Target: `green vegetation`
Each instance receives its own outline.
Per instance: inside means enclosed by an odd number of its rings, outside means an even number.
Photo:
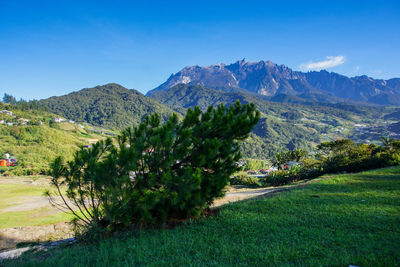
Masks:
[[[345,139],[321,143],[318,147],[319,154],[313,156],[309,155],[303,150],[292,150],[276,153],[271,163],[279,170],[270,172],[267,176],[259,178],[249,177],[244,173],[237,173],[231,179],[231,184],[237,185],[266,186],[279,186],[306,179],[313,179],[323,174],[343,172],[355,172],[397,165],[400,165],[400,141],[395,139],[381,138],[383,145],[379,146],[372,144],[356,144],[349,139]],[[257,165],[252,170],[258,170]]]
[[[1,109],[11,106],[18,117],[13,119],[4,114],[0,114],[0,120],[8,119],[16,124],[13,130],[4,124],[0,124],[1,132],[0,153],[11,151],[24,159],[25,165],[11,169],[0,169],[4,175],[16,174],[43,173],[47,166],[47,158],[54,157],[53,151],[47,148],[54,146],[70,157],[79,144],[87,144],[90,139],[100,139],[105,136],[104,129],[81,129],[67,123],[52,123],[51,118],[57,115],[45,111],[48,110],[73,121],[89,123],[114,130],[110,134],[115,135],[127,126],[138,125],[149,113],[158,113],[163,123],[175,111],[180,119],[188,107],[198,106],[204,111],[209,105],[232,104],[238,99],[243,103],[253,103],[261,113],[261,118],[248,138],[241,143],[241,150],[244,158],[256,158],[270,161],[275,154],[283,150],[303,149],[308,152],[316,152],[316,146],[322,142],[348,138],[358,143],[370,143],[381,144],[380,136],[400,137],[400,128],[397,116],[398,108],[390,107],[363,106],[352,104],[320,104],[311,101],[301,104],[271,102],[261,96],[243,92],[226,92],[210,89],[197,85],[178,85],[166,91],[158,91],[151,93],[151,99],[134,90],[129,90],[117,84],[109,84],[86,89],[63,96],[39,101],[18,101],[10,95],[5,95],[3,99],[13,105],[2,105]],[[30,120],[28,128],[18,123],[17,118],[24,118]],[[51,130],[36,130],[42,122],[44,127]],[[28,131],[28,140],[17,139],[24,136]],[[33,140],[44,140],[39,143]],[[57,141],[50,144],[52,139]],[[28,156],[29,151],[34,151]]]
[[[175,114],[162,125],[157,114],[147,117],[138,127],[128,128],[116,138],[117,144],[113,144],[112,140],[99,141],[90,148],[83,148],[75,154],[74,160],[64,165],[60,156],[51,165],[52,184],[57,188],[58,194],[64,201],[65,208],[74,214],[78,226],[82,226],[85,235],[97,234],[97,230],[112,232],[123,229],[134,229],[151,226],[159,226],[172,221],[199,217],[202,211],[210,206],[215,198],[223,196],[230,175],[237,170],[236,163],[240,158],[239,142],[247,137],[259,118],[259,113],[252,104],[241,105],[239,101],[228,107],[221,105],[215,110],[212,106],[204,113],[197,107],[188,110],[182,122]],[[64,184],[67,188],[66,193],[62,195],[61,188]],[[63,195],[71,201],[66,201]],[[52,196],[48,194],[51,201]],[[74,210],[79,210],[80,214]]]
[[[42,198],[44,189],[50,190],[51,188],[48,183],[41,181],[43,180],[47,181],[47,179],[41,178],[35,178],[41,180],[39,183],[29,179],[29,182],[24,182],[24,177],[12,177],[6,178],[2,177],[0,181],[0,229],[4,228],[17,227],[32,226],[56,223],[59,222],[64,222],[72,219],[72,215],[54,211],[49,205],[39,205],[30,209],[25,209],[25,206],[30,204],[32,202],[38,201]],[[44,198],[43,203],[48,204],[48,202]],[[15,205],[21,208],[14,209]]]
[[[101,241],[97,244],[78,244],[71,247],[25,255],[18,260],[2,262],[6,266],[69,266],[86,265],[99,266],[134,265],[169,266],[191,265],[198,266],[345,266],[353,265],[362,266],[397,266],[400,262],[400,166],[354,174],[346,174],[323,178],[310,184],[306,187],[265,199],[250,200],[223,206],[218,216],[207,218],[173,229],[145,230],[135,233],[126,233]]]
[[[49,167],[49,162],[53,160],[59,155],[63,155],[67,160],[71,159],[75,151],[82,145],[86,145],[91,141],[104,138],[104,136],[94,133],[80,127],[76,124],[68,122],[56,123],[51,120],[58,116],[42,110],[30,109],[26,110],[19,105],[12,105],[0,103],[0,110],[8,110],[14,113],[12,116],[0,114],[0,120],[4,120],[15,123],[14,125],[0,124],[0,157],[2,158],[6,152],[15,157],[18,161],[16,167],[0,167],[0,174],[5,176],[16,175],[20,175],[45,174]],[[24,119],[29,122],[20,124],[18,119]]]
[[[307,154],[304,150],[298,149],[294,150],[290,150],[276,153],[272,161],[272,165],[280,170],[283,169],[284,165],[291,161],[294,162],[302,162],[304,158],[305,158]]]
[[[264,169],[266,166],[266,164],[264,160],[254,159],[246,159],[245,163],[243,167],[244,170],[255,170]]]
[[[135,90],[129,90],[117,84],[107,84],[107,85],[84,89],[70,94],[58,97],[53,97],[39,101],[41,105],[46,107],[53,112],[69,119],[80,122],[86,122],[92,125],[116,129],[123,129],[133,125],[137,125],[148,115],[154,113],[158,114],[164,122],[173,112],[170,108],[152,99],[147,97]]]
[[[23,126],[1,127],[0,125],[0,152],[2,156],[6,153],[16,156],[18,162],[16,167],[2,167],[0,171],[4,175],[19,175],[40,174],[44,174],[49,167],[48,163],[58,155],[63,154],[68,158],[72,157],[73,153],[77,150],[79,145],[86,144],[75,134],[70,134],[63,131],[46,126]]]
[[[262,117],[250,136],[242,145],[243,156],[250,158],[269,159],[284,148],[289,150],[302,149],[309,151],[315,151],[318,144],[322,142],[346,138],[350,138],[357,142],[379,142],[380,137],[390,133],[400,133],[387,126],[397,121],[393,116],[385,117],[385,115],[394,112],[393,108],[347,104],[322,104],[312,101],[302,104],[269,102],[260,95],[253,95],[243,91],[227,92],[211,89],[198,85],[179,84],[166,91],[153,91],[149,96],[179,112],[193,106],[198,106],[204,110],[210,105],[234,103],[238,99],[243,103],[253,103],[260,112]],[[358,123],[366,126],[362,128],[354,127]],[[385,123],[385,119],[393,119]]]
[[[261,187],[262,185],[259,179],[255,177],[248,176],[247,172],[241,171],[236,173],[229,179],[230,186],[231,185],[240,185],[250,187]]]

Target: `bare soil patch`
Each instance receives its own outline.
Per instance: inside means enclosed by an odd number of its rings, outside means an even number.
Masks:
[[[73,236],[72,226],[69,223],[64,222],[51,225],[35,226],[19,227],[0,229],[0,250],[15,248],[18,243],[27,242],[43,242],[51,240],[57,240],[67,238],[69,238]]]

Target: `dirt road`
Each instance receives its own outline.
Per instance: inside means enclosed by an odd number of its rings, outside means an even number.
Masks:
[[[18,227],[6,228],[0,229],[0,250],[4,249],[13,248],[17,244],[23,242],[41,242],[51,239],[55,240],[58,239],[71,237],[72,231],[71,227],[66,223],[62,221],[58,223],[49,225]],[[37,211],[39,209],[47,209],[46,213],[43,213],[43,216],[47,216],[61,212],[59,210],[52,207],[46,197],[42,196],[30,196],[28,191],[28,195],[20,196],[12,201],[8,202],[6,206],[0,207],[0,213],[27,212]],[[228,187],[225,197],[222,198],[215,201],[213,207],[217,207],[232,202],[240,201],[246,199],[260,197],[279,191],[285,190],[285,188],[276,188],[272,187],[255,189],[253,188],[238,187]],[[17,185],[27,184],[31,184],[35,186],[48,186],[48,180],[44,178],[40,178],[39,180],[33,181],[28,178],[11,180],[9,179],[0,178],[0,184],[13,184]]]

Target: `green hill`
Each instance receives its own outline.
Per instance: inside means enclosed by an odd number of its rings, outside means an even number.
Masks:
[[[95,132],[96,130],[87,125],[83,126],[73,122],[66,121],[59,123],[52,121],[57,115],[47,112],[33,109],[23,110],[19,107],[6,104],[0,102],[0,110],[7,110],[12,112],[12,115],[0,114],[0,120],[4,122],[0,124],[0,158],[4,157],[5,152],[15,157],[18,161],[16,167],[0,167],[0,175],[16,175],[39,174],[44,174],[48,167],[49,162],[57,156],[61,155],[68,159],[72,158],[73,153],[81,145],[85,145],[105,137]]]
[[[116,129],[119,129],[139,124],[146,115],[153,113],[158,113],[164,119],[173,113],[170,108],[152,99],[147,97],[135,90],[130,90],[125,88],[120,85],[111,83],[101,86],[97,86],[93,88],[88,88],[62,96],[52,97],[38,102],[45,106],[53,113],[58,114],[74,121],[85,122],[98,126]]]

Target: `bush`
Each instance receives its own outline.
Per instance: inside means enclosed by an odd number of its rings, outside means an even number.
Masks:
[[[286,169],[277,171],[270,174],[261,180],[261,181],[264,186],[268,185],[277,186],[285,185],[293,182],[303,180],[317,178],[324,173],[316,166],[312,167],[306,167],[298,165],[294,165],[293,167]]]
[[[222,105],[215,109],[211,107],[204,113],[197,107],[189,110],[181,123],[175,114],[169,118],[166,123],[161,125],[159,116],[155,114],[145,119],[138,127],[127,129],[113,141],[109,139],[96,143],[90,148],[82,148],[76,154],[73,160],[65,164],[59,156],[51,165],[52,182],[63,200],[63,206],[74,213],[76,223],[87,229],[100,227],[109,232],[126,228],[137,228],[162,225],[173,219],[182,219],[199,216],[202,210],[210,206],[215,198],[223,196],[223,188],[227,185],[230,175],[237,170],[235,162],[240,159],[239,142],[245,139],[259,119],[259,113],[252,104],[241,105],[238,101],[228,108]],[[61,188],[64,184],[67,188],[65,198],[62,194]],[[52,195],[48,193],[50,200],[57,206]]]
[[[258,187],[263,185],[261,183],[259,179],[260,178],[248,176],[246,172],[238,172],[238,173],[229,179],[230,186],[231,185],[240,185],[254,187]]]
[[[307,152],[301,149],[297,149],[295,150],[290,150],[283,152],[279,152],[275,154],[272,160],[272,165],[280,170],[282,170],[285,164],[286,164],[291,161],[297,162],[301,162],[305,157]]]
[[[369,145],[365,144],[356,144],[352,141],[348,139],[338,140],[331,142],[326,142],[319,145],[318,147],[322,154],[320,156],[323,162],[322,165],[325,173],[332,173],[345,171],[348,172],[356,172],[378,168],[386,167],[400,164],[400,141],[392,139],[386,140],[383,146],[377,146],[373,144]]]
[[[263,160],[257,159],[253,159],[249,158],[248,160],[247,158],[245,165],[243,167],[244,170],[256,170],[263,169],[265,166],[265,161]]]

